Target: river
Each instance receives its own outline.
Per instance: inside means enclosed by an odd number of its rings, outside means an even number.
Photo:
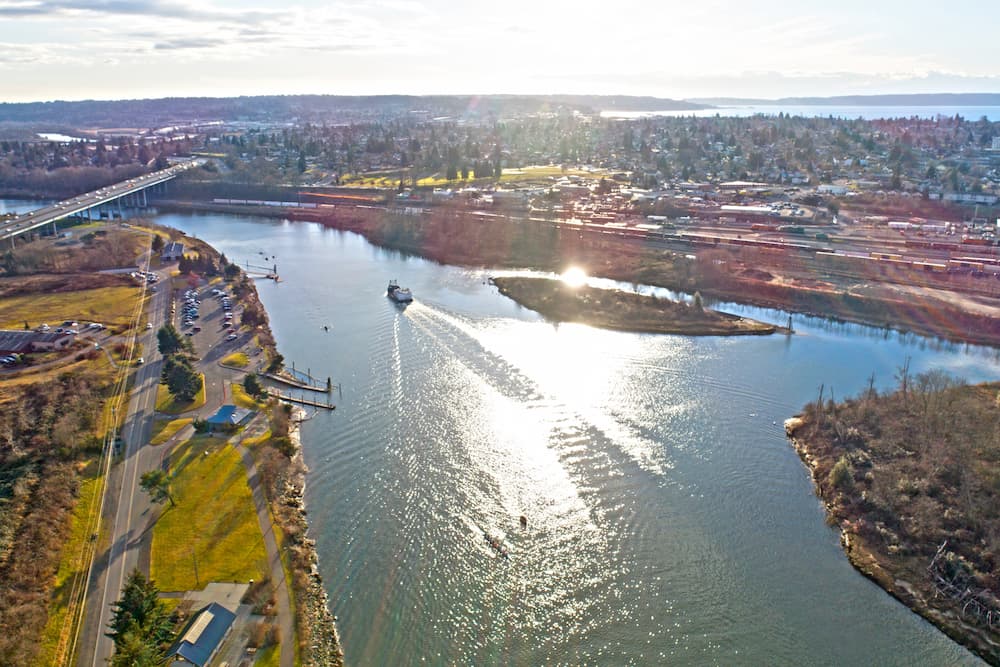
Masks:
[[[859,575],[849,565],[812,489],[808,474],[784,436],[781,424],[824,386],[841,398],[860,390],[874,372],[879,387],[891,386],[895,370],[909,357],[912,371],[941,368],[975,381],[998,377],[996,352],[815,319],[797,318],[793,337],[697,338],[631,334],[549,323],[497,294],[480,271],[444,266],[372,246],[359,236],[314,225],[215,215],[161,215],[157,220],[207,240],[233,260],[277,263],[282,282],[258,282],[281,352],[299,368],[343,385],[338,410],[316,414],[303,428],[309,520],[349,664],[636,664],[905,665],[976,664],[977,659]],[[384,286],[391,277],[414,290],[416,302],[404,310],[385,299]],[[510,561],[496,557],[482,531],[502,533],[510,549]],[[786,314],[748,309],[783,323]]]
[[[281,281],[256,283],[282,353],[299,368],[343,386],[336,412],[320,412],[302,426],[310,529],[349,665],[658,665],[662,664],[775,665],[972,665],[980,661],[861,576],[849,565],[813,491],[808,473],[783,435],[782,423],[823,387],[839,398],[862,390],[872,373],[883,389],[909,356],[912,372],[940,368],[973,381],[998,378],[1000,358],[995,350],[957,345],[878,329],[795,316],[796,336],[709,338],[630,334],[548,323],[495,292],[484,272],[445,266],[372,246],[359,236],[310,224],[211,214],[167,215],[156,219],[209,242],[234,261],[278,266]],[[416,302],[403,309],[384,298],[385,284],[394,277],[413,290]],[[729,305],[729,309],[784,324],[787,313]],[[483,530],[503,535],[511,555],[500,559],[483,537]]]

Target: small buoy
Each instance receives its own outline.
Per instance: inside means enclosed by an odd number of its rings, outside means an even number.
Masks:
[[[520,519],[520,523],[522,527],[523,528],[527,526],[528,521],[526,516],[521,514]]]

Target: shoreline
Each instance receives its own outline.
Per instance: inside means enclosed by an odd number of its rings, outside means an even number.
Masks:
[[[932,586],[908,581],[884,566],[885,556],[870,546],[857,530],[858,520],[843,519],[840,523],[836,522],[837,510],[835,501],[823,479],[821,457],[799,432],[807,423],[801,414],[784,421],[786,436],[801,461],[809,472],[815,494],[823,505],[827,523],[837,530],[843,552],[854,569],[914,613],[920,616],[951,639],[990,664],[1000,665],[1000,641],[994,641],[987,634],[987,629],[964,621],[961,610],[956,614],[954,610],[932,606],[931,601],[938,601],[938,593]]]
[[[322,584],[322,578],[318,569],[319,556],[315,548],[315,541],[308,537],[309,529],[305,499],[308,468],[304,462],[300,434],[305,411],[297,407],[292,410],[292,425],[289,430],[289,438],[296,450],[290,464],[291,476],[282,497],[282,503],[290,508],[302,527],[302,543],[307,552],[308,561],[311,565],[308,575],[308,583],[304,601],[296,598],[296,602],[304,605],[309,622],[309,657],[314,665],[343,665],[342,645],[336,625],[336,618],[329,609],[329,597]],[[330,632],[315,632],[326,627]]]
[[[771,335],[780,332],[791,333],[788,329],[751,319],[656,297],[627,293],[622,290],[602,289],[585,286],[573,287],[567,286],[558,279],[541,278],[502,277],[493,280],[500,293],[523,307],[537,312],[547,319],[558,322],[578,322],[594,327],[626,332],[699,336]]]
[[[417,256],[443,264],[474,268],[525,269],[560,273],[567,263],[585,264],[588,275],[624,282],[641,284],[688,293],[699,291],[706,299],[780,310],[790,313],[868,326],[966,344],[1000,346],[1000,319],[955,307],[949,302],[933,299],[906,301],[879,296],[853,294],[848,290],[821,289],[800,284],[781,284],[742,277],[724,276],[702,281],[675,271],[664,260],[665,254],[675,258],[681,254],[630,242],[580,238],[557,231],[550,235],[548,227],[509,225],[491,229],[479,222],[473,225],[462,216],[443,211],[419,218],[394,214],[384,208],[364,210],[350,207],[321,211],[236,207],[206,202],[168,202],[163,209],[184,212],[205,211],[313,222],[330,228],[358,233],[373,245]],[[528,251],[512,257],[511,247],[526,240],[539,241],[539,248],[527,243]],[[508,227],[520,228],[514,233]]]
[[[279,488],[270,493],[265,483],[264,489],[272,520],[285,536],[279,546],[289,579],[288,586],[293,605],[296,636],[301,664],[322,667],[343,665],[343,653],[335,618],[329,608],[329,600],[318,569],[319,555],[315,548],[315,541],[308,537],[309,528],[304,497],[308,469],[303,460],[300,429],[303,411],[292,407],[287,436],[293,447],[293,453],[279,478]],[[256,330],[258,341],[270,360],[279,354],[267,313],[257,291],[255,281],[247,280],[248,290],[241,300],[250,303],[263,314],[263,320]],[[194,249],[213,253],[217,262],[223,253],[207,242],[199,239]],[[282,403],[276,401],[274,409],[280,411]]]

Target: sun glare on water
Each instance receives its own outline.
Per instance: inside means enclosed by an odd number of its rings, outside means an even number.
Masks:
[[[567,269],[561,274],[560,278],[567,286],[576,288],[585,284],[588,278],[587,274],[582,268],[573,266]]]

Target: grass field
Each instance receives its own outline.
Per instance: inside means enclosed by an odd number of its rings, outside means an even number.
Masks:
[[[171,457],[172,490],[177,504],[171,508],[168,502],[154,527],[150,573],[161,591],[178,591],[201,589],[210,581],[246,581],[263,579],[267,571],[266,553],[245,471],[239,453],[222,439],[199,436],[178,447]]]
[[[193,421],[192,418],[181,418],[172,420],[154,420],[152,435],[149,445],[159,445],[165,443],[179,431]]]
[[[275,644],[262,649],[258,652],[254,663],[254,667],[278,667],[280,663],[280,645]]]
[[[263,433],[257,436],[243,439],[241,444],[248,449],[252,449],[267,441],[273,436],[270,428]],[[277,535],[280,531],[276,531]]]
[[[95,511],[99,502],[100,477],[84,477],[81,482],[78,500],[72,516],[72,527],[69,539],[63,546],[48,611],[48,619],[40,641],[40,650],[34,663],[39,667],[64,663],[69,656],[64,653],[68,650],[69,639],[73,628],[67,623],[71,590],[77,576],[85,577],[88,564],[83,557],[83,550],[89,538],[91,512]]]
[[[221,363],[225,365],[243,368],[249,365],[249,359],[245,353],[241,352],[235,352],[222,359]]]
[[[41,293],[14,296],[0,300],[0,329],[22,329],[26,321],[32,328],[44,323],[55,325],[67,320],[76,321],[82,326],[90,322],[100,322],[111,328],[129,327],[141,292],[135,287],[118,286],[69,292]]]
[[[609,174],[606,170],[586,170],[571,168],[563,169],[562,165],[539,165],[504,169],[498,183],[507,184],[545,180],[567,176],[577,176],[587,178],[600,178]],[[343,175],[341,184],[348,187],[370,187],[384,189],[397,189],[401,176],[406,186],[412,185],[412,176],[397,170]],[[429,175],[417,179],[417,187],[435,187],[458,186],[476,181],[475,171],[470,170],[469,180],[457,179],[447,180],[442,173]],[[480,180],[481,184],[496,183],[497,179],[491,173]]]
[[[164,414],[176,415],[200,408],[204,405],[206,401],[204,375],[201,373],[202,383],[202,387],[192,402],[183,402],[175,400],[168,390],[166,385],[162,384],[158,385],[155,410]]]
[[[246,392],[242,384],[233,382],[235,383],[231,383],[231,391],[233,403],[240,407],[256,410],[261,409],[261,405],[248,394]]]

